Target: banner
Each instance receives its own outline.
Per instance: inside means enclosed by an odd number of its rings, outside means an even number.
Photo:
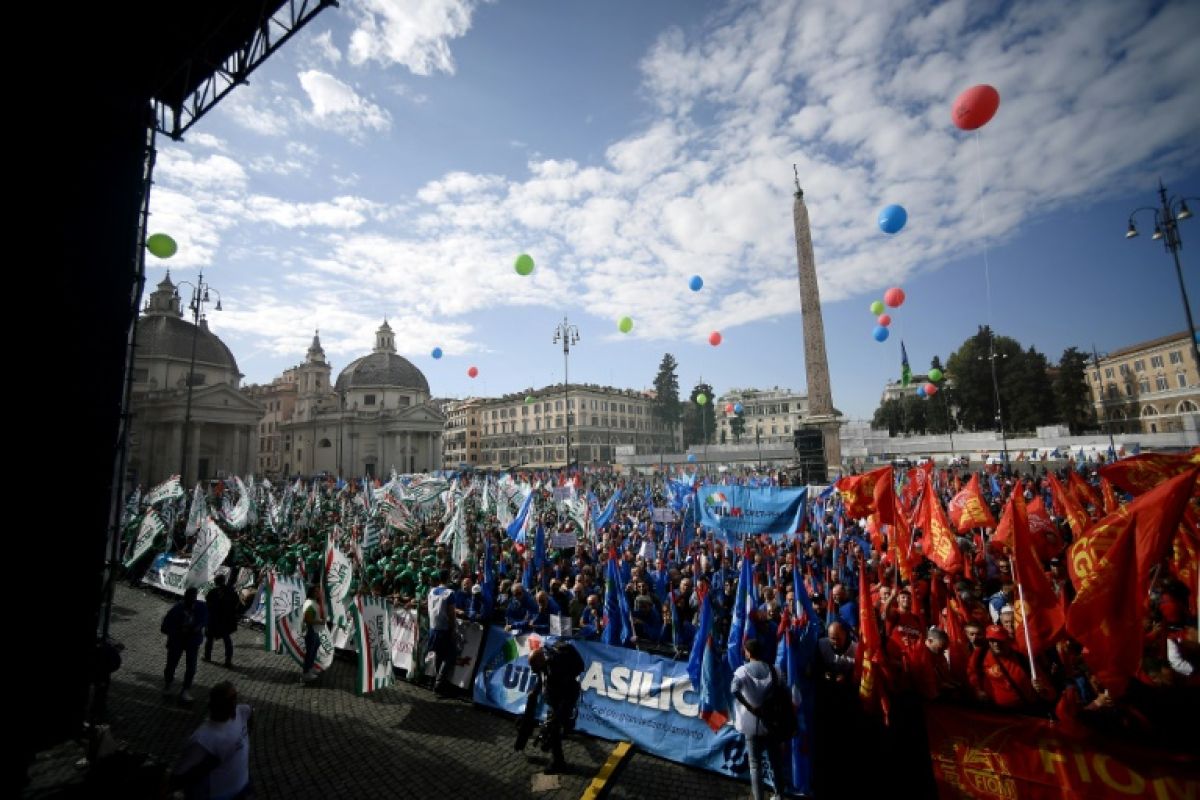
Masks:
[[[305,653],[305,641],[303,633],[303,600],[300,607],[290,615],[278,619],[278,630],[282,649],[300,666],[304,665]],[[320,673],[327,669],[332,663],[335,651],[333,633],[327,625],[319,623],[316,627],[319,635],[318,654],[313,669],[314,673]]]
[[[183,496],[184,492],[178,475],[175,475],[157,486],[148,493],[143,500],[144,504],[148,506],[153,506],[165,500],[177,498]]]
[[[799,530],[805,513],[806,488],[780,488],[776,487],[754,488],[738,485],[704,485],[697,490],[697,505],[701,525],[706,529],[714,532],[728,543],[739,544],[744,536],[761,534],[782,535],[791,534]]]
[[[366,694],[393,684],[393,675],[391,654],[390,603],[386,598],[366,597],[358,594],[349,607],[358,644],[358,667],[356,675],[356,688],[360,694]]]
[[[210,585],[218,570],[223,564],[231,549],[231,542],[210,517],[206,517],[194,544],[193,553],[186,580],[186,587],[194,586],[201,589]]]
[[[302,609],[306,594],[303,580],[297,576],[281,576],[271,570],[266,581],[266,594],[264,604],[264,649],[270,652],[277,652],[281,646],[281,633],[279,623],[281,619],[298,612]]]
[[[924,707],[935,780],[942,800],[965,798],[980,800],[1063,798],[1073,797],[1170,799],[1200,797],[1200,784],[1194,765],[1184,761],[1174,762],[1161,752],[1131,744],[1117,743],[1097,735],[1068,736],[1043,719],[982,712],[959,707],[931,705]]]
[[[676,518],[674,510],[669,507],[654,507],[652,514],[652,518],[653,522],[665,524],[674,523]]]
[[[153,562],[143,577],[142,581],[145,585],[177,595],[183,595],[187,587],[186,581],[191,560],[162,553]],[[215,574],[224,574],[228,575],[230,571],[228,567],[220,567]]]
[[[577,730],[605,739],[629,741],[656,756],[738,778],[748,779],[748,759],[744,737],[728,723],[714,733],[699,716],[698,698],[687,673],[687,664],[634,650],[581,641],[572,641],[586,665],[581,684]],[[489,631],[474,685],[474,702],[516,714],[523,711],[531,677],[528,659],[530,652],[556,640],[536,634],[513,635],[494,625]]]
[[[417,650],[418,620],[416,610],[398,608],[392,610],[390,623],[391,627],[392,654],[392,663],[395,668],[404,670],[407,675],[412,675],[415,668],[415,659]]]
[[[124,563],[124,567],[130,567],[143,555],[150,550],[156,537],[165,530],[165,526],[161,519],[153,509],[148,509],[141,523],[129,556]]]
[[[471,681],[482,642],[484,629],[480,624],[468,622],[458,622],[457,639],[458,652],[454,669],[451,674],[450,682],[464,691],[470,690]],[[435,677],[435,660],[432,651],[425,656],[425,676]]]
[[[551,534],[549,538],[549,545],[550,549],[565,549],[574,550],[578,542],[577,535],[573,532],[569,531],[567,532],[556,532]]]

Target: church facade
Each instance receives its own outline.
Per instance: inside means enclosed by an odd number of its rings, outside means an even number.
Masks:
[[[289,371],[295,384],[295,404],[291,419],[278,425],[283,475],[387,476],[394,467],[400,473],[430,471],[440,468],[445,415],[432,403],[427,379],[411,362],[396,353],[394,334],[386,320],[377,332],[374,351],[349,363],[331,382],[332,369],[316,334],[302,364]]]
[[[238,391],[242,375],[230,350],[210,331],[204,317],[196,325],[184,319],[178,293],[168,274],[151,295],[137,326],[130,404],[129,458],[127,471],[134,481],[147,487],[180,473],[188,483],[233,475],[245,475],[254,470],[255,428],[263,412],[262,405]],[[186,463],[182,455],[186,444]]]

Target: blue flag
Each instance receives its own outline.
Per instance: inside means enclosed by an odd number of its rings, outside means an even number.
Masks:
[[[776,665],[781,678],[790,691],[798,722],[797,733],[788,743],[789,759],[789,782],[794,793],[806,795],[811,794],[812,766],[810,757],[814,687],[807,675],[807,668],[816,651],[821,629],[807,593],[804,588],[799,569],[793,570],[793,592],[796,599],[789,613],[790,625],[782,634]]]
[[[546,558],[546,550],[545,533],[543,527],[539,524],[536,529],[533,559],[534,580],[538,580],[542,576]]]
[[[533,500],[534,493],[532,490],[523,503],[517,515],[507,528],[507,534],[510,539],[517,543],[524,544],[526,539],[525,531],[527,518],[530,512]]]
[[[744,663],[742,652],[743,645],[746,640],[757,638],[754,617],[757,607],[752,561],[744,551],[739,575],[727,647],[727,659],[731,669],[735,670]]]
[[[605,623],[601,638],[602,643],[613,646],[623,646],[633,637],[628,602],[622,587],[615,552],[611,552],[606,568],[604,619]]]
[[[700,715],[715,732],[725,723],[731,708],[731,675],[725,658],[721,656],[713,629],[713,617],[710,591],[706,593],[702,602],[700,618],[688,664],[688,676],[697,692]]]
[[[598,531],[608,525],[615,515],[617,505],[620,501],[621,494],[621,490],[617,489],[612,496],[604,508],[595,518],[595,527]]]

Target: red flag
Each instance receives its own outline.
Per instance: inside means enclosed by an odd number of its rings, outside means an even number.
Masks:
[[[1090,525],[1091,521],[1073,493],[1067,491],[1053,473],[1048,474],[1055,512],[1058,516],[1066,518],[1073,534],[1077,538],[1082,537],[1086,529]]]
[[[1069,470],[1067,487],[1084,510],[1089,512],[1094,518],[1100,515],[1103,505],[1097,490],[1088,483],[1074,470]]]
[[[1046,511],[1042,497],[1038,496],[1028,504],[1027,511],[1032,539],[1040,559],[1046,561],[1059,555],[1065,546],[1057,526]]]
[[[859,607],[861,636],[857,656],[857,677],[859,681],[859,695],[864,707],[868,712],[873,711],[876,705],[880,706],[886,725],[890,709],[890,703],[887,693],[887,667],[881,638],[878,630],[874,607],[871,601],[869,584],[864,559],[859,559]]]
[[[1200,465],[1200,448],[1195,448],[1189,453],[1180,455],[1162,454],[1144,454],[1122,459],[1100,468],[1100,475],[1122,490],[1136,496],[1151,490],[1166,480]]]
[[[1018,645],[1024,646],[1031,657],[1039,655],[1057,639],[1065,623],[1064,612],[1051,583],[1042,566],[1030,529],[1027,510],[1022,491],[1013,491],[1003,517],[1008,518],[1012,534],[1012,574],[1019,590],[1014,605],[1016,619]]]
[[[981,490],[978,474],[974,474],[965,488],[958,492],[951,501],[949,507],[949,514],[956,530],[960,532],[964,532],[976,527],[987,528],[996,528],[996,522],[984,500]]]
[[[1197,613],[1197,600],[1200,593],[1200,531],[1200,527],[1193,506],[1189,505],[1186,509],[1177,534],[1174,540],[1169,566],[1171,574],[1189,588],[1188,597],[1189,613],[1194,617]]]
[[[892,496],[894,516],[894,520],[889,533],[889,541],[898,570],[899,577],[906,582],[911,582],[912,578],[911,569],[915,562],[919,564],[919,556],[913,552],[912,541],[912,532],[908,521],[902,510],[897,507],[899,502],[893,491]]]
[[[1111,514],[1119,507],[1119,503],[1117,499],[1111,482],[1102,476],[1101,479],[1101,485],[1104,509],[1105,514]]]
[[[847,515],[855,519],[866,517],[875,510],[876,483],[885,480],[888,487],[892,485],[892,469],[890,465],[858,476],[848,476],[840,478],[835,485],[842,497],[844,510]],[[888,521],[881,517],[881,522]]]
[[[1089,579],[1081,586],[1068,614],[1067,631],[1084,645],[1084,659],[1101,683],[1114,695],[1121,695],[1141,664],[1145,602],[1149,592],[1151,571],[1165,557],[1196,483],[1200,469],[1193,469],[1166,482],[1124,507],[1128,512],[1127,521],[1114,542],[1101,557]]]
[[[892,524],[896,513],[896,499],[894,483],[894,475],[890,467],[887,472],[877,480],[873,488],[873,494],[875,509],[880,524]]]
[[[949,660],[951,673],[958,684],[964,687],[968,685],[968,666],[970,655],[970,649],[968,640],[965,630],[965,612],[957,595],[951,593],[948,599],[948,605],[945,611],[945,629],[949,640],[948,647]]]
[[[940,503],[931,491],[922,495],[920,511],[921,526],[925,536],[924,555],[946,573],[963,572],[963,559],[955,537]]]

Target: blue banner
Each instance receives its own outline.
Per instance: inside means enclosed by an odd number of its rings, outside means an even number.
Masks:
[[[805,513],[806,487],[792,488],[767,487],[753,488],[737,485],[704,485],[697,490],[696,502],[700,524],[730,544],[740,545],[744,536],[761,534],[784,535],[799,531]]]
[[[686,670],[688,664],[630,649],[607,646],[599,643],[572,640],[584,661],[577,725],[579,731],[605,739],[630,741],[644,750],[665,759],[748,780],[748,762],[744,737],[729,722],[714,732],[700,716],[699,699]],[[488,634],[474,685],[474,702],[516,714],[522,712],[531,677],[527,658],[530,652],[555,640],[534,634],[513,635],[494,625]]]

